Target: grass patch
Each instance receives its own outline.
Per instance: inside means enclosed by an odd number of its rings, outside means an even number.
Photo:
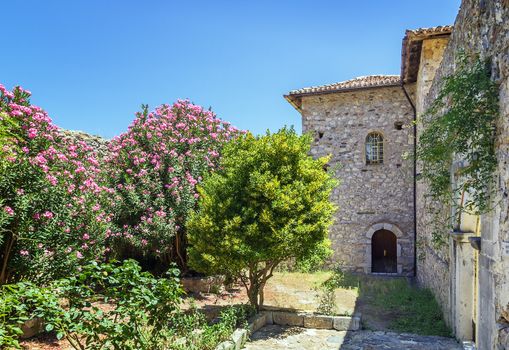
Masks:
[[[389,323],[389,328],[395,331],[412,333],[426,335],[451,336],[451,332],[445,323],[443,318],[442,311],[431,291],[427,289],[423,289],[412,286],[406,279],[400,278],[395,279],[361,278],[360,291],[361,296],[371,300],[374,306],[387,312],[395,316]]]
[[[328,280],[322,284],[323,295],[319,305],[326,311],[333,306],[331,301],[326,294],[332,290],[345,290],[358,289],[359,299],[355,310],[363,312],[363,317],[375,320],[374,324],[393,331],[411,333],[424,335],[451,336],[451,332],[445,323],[441,309],[430,290],[418,288],[410,284],[406,278],[393,278],[359,275],[355,275],[336,269]],[[361,305],[363,310],[357,310]]]

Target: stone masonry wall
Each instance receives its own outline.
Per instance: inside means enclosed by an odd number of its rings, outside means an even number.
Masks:
[[[426,195],[428,193],[426,185],[420,181],[416,182],[416,198],[417,216],[416,220],[417,230],[417,276],[420,284],[432,290],[443,310],[448,310],[443,314],[447,324],[451,325],[452,321],[450,313],[451,305],[450,283],[451,277],[449,250],[447,246],[438,249],[432,243],[432,233],[434,216],[428,212],[427,208],[436,208],[441,206]],[[450,38],[424,39],[422,47],[418,75],[415,90],[417,119],[421,118],[427,107],[426,97],[434,80],[436,71],[440,66],[445,49]],[[419,163],[416,171],[419,173]],[[418,136],[420,133],[420,128],[418,128]]]
[[[413,273],[414,240],[413,215],[413,164],[411,160],[405,160],[403,155],[412,153],[413,148],[412,109],[400,87],[384,87],[303,97],[302,104],[303,132],[310,132],[315,138],[311,153],[316,157],[331,154],[330,169],[340,166],[336,173],[342,182],[333,192],[332,198],[339,206],[330,234],[334,252],[333,260],[342,264],[349,270],[366,273],[371,272],[371,236],[376,229],[387,228],[397,235],[399,272],[408,275]],[[365,165],[365,140],[368,133],[373,131],[382,132],[384,137],[384,164]],[[404,124],[403,130],[397,130],[395,122],[400,122]]]
[[[479,256],[479,285],[477,331],[477,345],[480,350],[509,349],[509,252],[503,250],[509,245],[509,75],[509,1],[505,0],[463,0],[460,11],[456,20],[451,38],[429,93],[426,98],[423,107],[428,107],[439,91],[441,78],[453,72],[455,67],[454,63],[456,54],[461,51],[468,53],[476,53],[491,61],[492,79],[499,84],[500,116],[497,125],[496,149],[498,161],[498,165],[495,176],[496,195],[492,202],[497,204],[494,211],[481,217],[481,250]],[[437,273],[418,276],[426,285],[433,286],[443,283]],[[425,249],[432,249],[428,246],[423,248],[418,246],[419,254]],[[418,268],[419,275],[424,270]],[[427,213],[418,213],[419,217]],[[424,232],[418,231],[420,235]]]

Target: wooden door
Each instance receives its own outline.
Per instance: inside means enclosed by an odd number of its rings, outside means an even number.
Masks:
[[[372,237],[372,272],[381,273],[397,273],[397,238],[393,232],[386,230],[379,230],[374,233]]]

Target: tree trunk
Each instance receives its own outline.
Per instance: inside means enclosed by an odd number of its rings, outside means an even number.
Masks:
[[[250,304],[254,307],[256,311],[259,311],[261,304],[260,305],[259,294],[259,287],[257,283],[255,282],[250,282],[249,286],[247,288],[247,292]]]
[[[185,232],[177,232],[175,236],[173,250],[173,257],[179,268],[183,273],[187,272],[188,268],[187,264],[186,247],[187,247],[186,240]]]
[[[15,241],[15,239],[13,235],[9,235],[4,244],[5,244],[5,248],[2,257],[2,265],[0,275],[0,285],[7,283],[8,274],[7,271],[9,261],[12,249],[14,245]]]

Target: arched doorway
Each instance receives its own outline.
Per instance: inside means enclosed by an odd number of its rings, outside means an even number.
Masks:
[[[372,266],[371,271],[375,273],[398,273],[397,264],[397,236],[392,232],[386,229],[382,229],[377,231],[373,234],[371,243],[372,255],[372,260],[371,258]]]

